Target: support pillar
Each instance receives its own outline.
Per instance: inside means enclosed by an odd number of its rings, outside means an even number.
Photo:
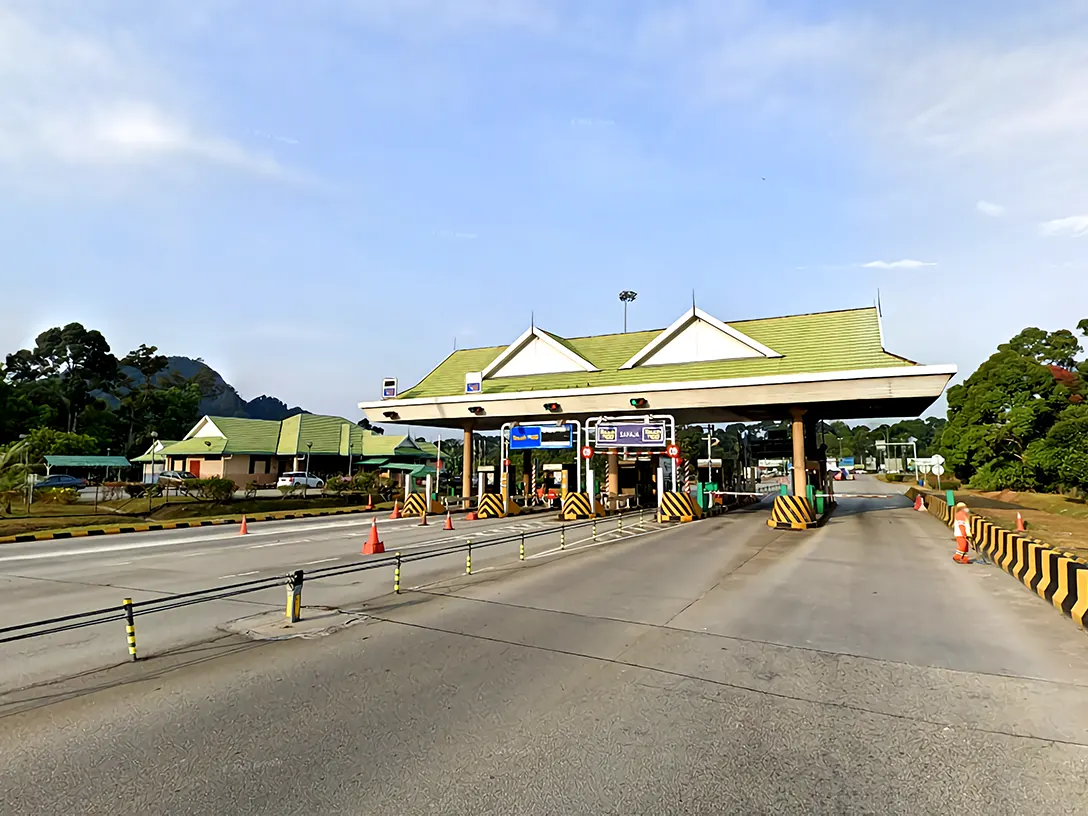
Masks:
[[[613,509],[617,506],[619,491],[619,452],[615,448],[608,451],[607,460],[607,465],[608,469],[606,490],[609,495],[609,509]]]
[[[804,420],[805,408],[791,408],[792,422],[793,482],[793,494],[798,497],[805,497],[807,493]]]
[[[467,505],[472,504],[473,488],[473,427],[471,423],[464,428],[463,455],[462,496]]]
[[[523,451],[522,461],[523,495],[528,505],[531,496],[532,486],[531,487],[532,461],[532,454],[530,450]]]

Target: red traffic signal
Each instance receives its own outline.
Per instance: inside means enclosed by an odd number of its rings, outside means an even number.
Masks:
[[[543,407],[548,411],[554,413],[559,411],[560,407],[559,403],[552,402],[548,403],[545,403]]]

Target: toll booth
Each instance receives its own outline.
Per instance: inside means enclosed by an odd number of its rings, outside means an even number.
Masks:
[[[576,485],[576,465],[572,463],[547,463],[542,465],[543,476],[542,484],[545,500],[549,502],[560,501],[570,492],[574,492]]]
[[[500,487],[495,465],[482,465],[477,468],[477,486],[482,482],[483,486],[482,493],[487,494],[495,494],[499,493]]]
[[[657,507],[656,490],[656,481],[657,455],[648,455],[619,459],[619,491],[620,497],[629,497],[631,506],[652,507]]]

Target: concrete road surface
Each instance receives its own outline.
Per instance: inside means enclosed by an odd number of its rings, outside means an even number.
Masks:
[[[1088,636],[994,567],[956,565],[947,530],[897,497],[846,500],[826,527],[807,533],[768,529],[767,506],[566,554],[557,553],[347,608],[367,615],[361,623],[323,638],[258,644],[232,636],[167,657],[0,698],[0,812],[13,814],[137,812],[143,814],[625,814],[1021,814],[1088,813]]]
[[[375,559],[360,555],[372,518],[354,516],[266,522],[250,525],[248,535],[240,536],[238,527],[216,527],[2,545],[0,553],[0,627],[120,605],[126,596],[139,601],[264,578],[277,578],[297,569],[311,571]],[[107,666],[129,659],[122,623],[85,628],[56,635],[0,645],[0,692]],[[418,518],[379,522],[379,533],[389,554],[399,550],[408,555],[436,547],[447,548],[472,538],[477,544],[514,533],[538,533],[526,540],[529,554],[556,546],[559,536],[538,534],[559,528],[552,514],[533,514],[501,520],[464,521],[457,517],[452,533],[442,529],[444,519],[429,518],[429,526],[421,529]],[[137,632],[140,655],[154,655],[215,634],[216,627],[261,609],[284,608],[286,591],[278,586],[267,591],[138,618]],[[303,591],[306,604],[336,605],[345,600],[358,601],[386,593],[392,585],[392,568],[314,581]],[[464,572],[465,556],[459,553],[443,559],[405,566],[405,581],[444,578]],[[476,569],[517,554],[517,543],[494,549],[478,549],[473,557]]]

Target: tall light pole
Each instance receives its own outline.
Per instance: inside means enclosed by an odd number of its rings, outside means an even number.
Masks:
[[[629,303],[634,301],[637,297],[637,293],[631,290],[624,290],[619,293],[619,298],[624,305],[624,325],[623,332],[627,334],[627,307]]]
[[[313,441],[307,441],[307,451],[304,486],[304,496],[306,496],[308,488],[308,484],[310,473],[310,459]]]
[[[153,482],[149,484],[147,489],[149,501],[148,513],[151,514],[152,508],[152,485],[157,482],[157,478],[155,475],[155,457],[158,435],[156,431],[152,431],[151,434],[152,441],[151,452],[152,462],[151,460],[152,468],[151,470]]]
[[[24,468],[23,472],[24,484],[24,499],[28,517],[31,512],[31,506],[33,499],[33,487],[30,480],[29,467],[29,450],[27,440],[29,434],[20,434],[19,439],[23,446],[23,462]]]

